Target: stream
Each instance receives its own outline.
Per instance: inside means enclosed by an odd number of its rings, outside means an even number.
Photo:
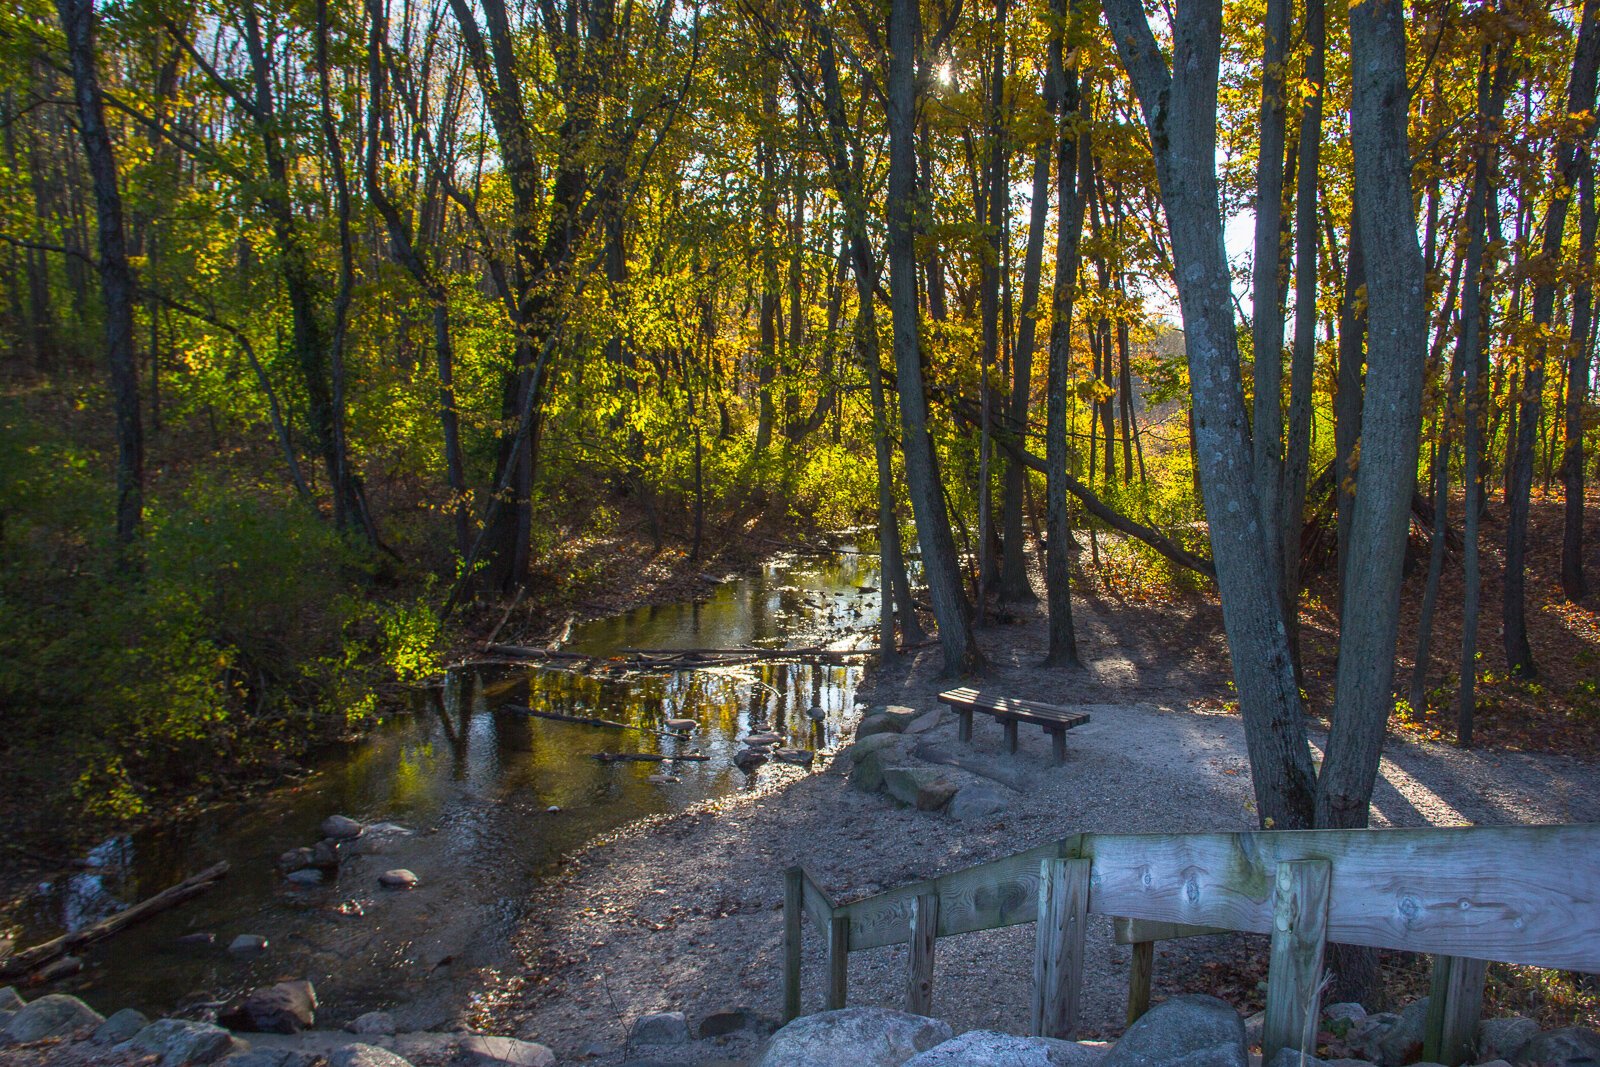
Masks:
[[[402,1030],[449,1028],[472,1014],[475,994],[497,970],[513,967],[508,936],[526,918],[531,887],[557,870],[565,854],[624,824],[808,770],[771,761],[746,776],[731,760],[751,726],[777,731],[786,746],[831,749],[852,709],[861,667],[766,663],[745,667],[622,675],[514,667],[460,669],[360,742],[315,755],[310,778],[290,789],[105,840],[81,859],[81,870],[41,885],[6,922],[24,947],[92,923],[223,859],[232,873],[199,897],[82,951],[83,971],[47,990],[74,993],[104,1013],[131,1006],[153,1016],[220,1002],[257,985],[285,978],[311,978],[320,998],[319,1027],[336,1026],[369,1010],[389,1010]],[[846,548],[820,556],[775,558],[754,575],[710,583],[697,600],[641,608],[573,627],[565,649],[605,657],[629,648],[872,646],[878,611],[876,555]],[[311,887],[289,882],[274,864],[281,852],[318,841],[321,820],[338,812],[370,825],[331,879]],[[684,744],[710,758],[701,763],[598,762],[594,752],[677,752]],[[531,717],[517,707],[617,720],[632,729],[603,728]],[[392,868],[410,869],[420,882],[409,892],[382,889],[377,876]],[[240,934],[264,937],[269,946],[251,959],[227,949]],[[661,729],[669,718],[692,718],[700,725],[687,742]]]

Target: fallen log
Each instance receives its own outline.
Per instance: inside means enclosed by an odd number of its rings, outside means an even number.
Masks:
[[[592,754],[592,758],[601,762],[666,762],[689,761],[703,762],[709,761],[711,757],[701,754],[667,755],[644,753],[610,753],[603,752]]]
[[[600,718],[581,716],[549,711],[543,711],[517,705],[505,704],[496,709],[520,713],[544,719],[601,727],[621,729],[640,729],[628,724]]]
[[[524,646],[496,644],[485,644],[484,650],[490,653],[522,659],[574,661],[587,661],[597,658],[584,654],[561,650]]]
[[[209,888],[229,871],[229,864],[224,860],[132,906],[82,929],[67,934],[0,960],[0,981],[8,981],[28,975],[49,963],[75,950],[108,937],[126,928],[189,899]]]

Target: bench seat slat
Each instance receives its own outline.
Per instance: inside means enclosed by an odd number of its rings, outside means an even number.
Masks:
[[[1087,713],[1073,712],[1061,707],[1040,702],[987,696],[969,688],[960,688],[941,693],[938,700],[952,706],[985,712],[1003,720],[1009,718],[1032,722],[1049,727],[1072,728],[1089,721],[1090,717]]]

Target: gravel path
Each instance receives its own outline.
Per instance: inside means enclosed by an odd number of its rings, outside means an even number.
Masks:
[[[526,973],[506,978],[486,994],[485,1013],[495,1028],[549,1044],[563,1059],[589,1052],[589,1063],[613,1065],[645,1053],[659,1063],[748,1056],[755,1041],[745,1036],[649,1050],[627,1049],[627,1028],[643,1013],[681,1009],[693,1025],[709,1013],[742,1005],[776,1018],[780,1008],[782,870],[801,862],[836,899],[848,900],[1002,856],[1073,832],[1167,832],[1253,829],[1256,825],[1241,721],[1236,715],[1196,713],[1190,705],[1225,694],[1226,661],[1213,606],[1116,607],[1090,599],[1075,604],[1087,670],[1041,670],[1044,630],[1040,618],[990,628],[980,636],[995,665],[982,684],[1012,696],[1097,705],[1092,722],[1068,734],[1068,763],[1055,768],[1044,732],[1024,727],[1015,763],[1024,787],[1004,813],[977,824],[902,808],[886,797],[851,791],[840,775],[766,767],[749,793],[632,827],[572,858],[563,876],[539,890],[535,922],[518,932],[516,949]],[[1374,805],[1373,825],[1600,821],[1600,770],[1593,761],[1407,743],[1391,736]],[[1034,930],[1028,925],[939,942],[933,1010],[959,1030],[981,1027],[1026,1033]],[[1083,1004],[1084,1036],[1113,1036],[1121,1029],[1129,953],[1111,944],[1109,921],[1096,920],[1089,933],[1090,963]],[[1156,995],[1203,989],[1221,961],[1265,954],[1264,940],[1232,936],[1166,943],[1158,952]],[[936,648],[874,674],[861,699],[931,709],[942,687]],[[898,1007],[903,1001],[904,946],[851,954],[850,1003]],[[820,940],[807,930],[805,964],[806,1011],[819,1009],[824,981]],[[974,749],[1002,760],[1000,726],[979,716]],[[927,736],[954,745],[953,720]]]

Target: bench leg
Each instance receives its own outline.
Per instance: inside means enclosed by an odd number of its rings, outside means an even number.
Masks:
[[[1054,760],[1055,764],[1060,765],[1066,761],[1066,749],[1065,730],[1061,729],[1049,730],[1051,736]]]
[[[959,722],[958,727],[958,740],[969,744],[972,740],[973,716],[971,709],[958,709]]]
[[[1018,749],[1018,722],[1014,719],[1004,719],[1005,743],[1006,751],[1011,754],[1015,754]]]

